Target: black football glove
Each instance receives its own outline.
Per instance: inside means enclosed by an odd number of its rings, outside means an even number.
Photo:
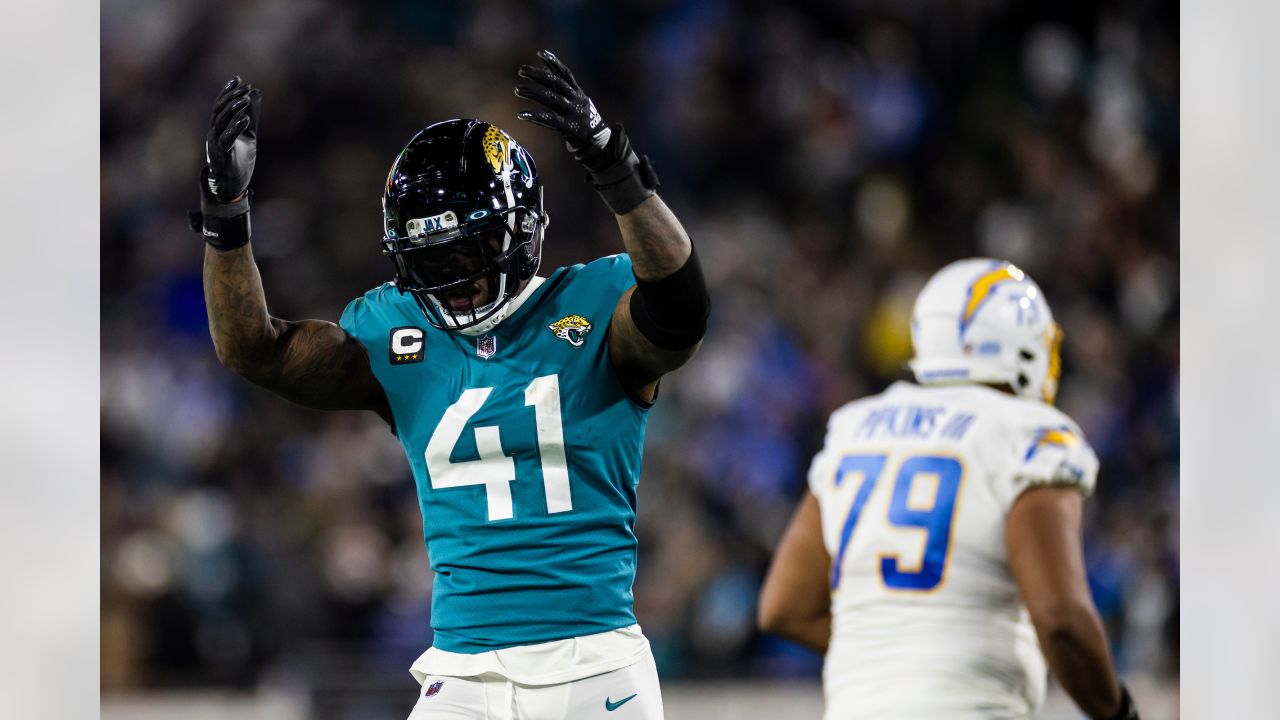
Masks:
[[[261,91],[235,77],[225,85],[215,101],[210,128],[206,138],[206,166],[204,174],[205,186],[213,200],[223,203],[230,203],[240,198],[248,188],[256,162],[258,121],[260,115]]]
[[[519,69],[515,95],[539,103],[543,108],[518,112],[519,118],[560,132],[571,154],[588,172],[588,178],[612,210],[619,215],[628,212],[656,192],[658,181],[647,158],[637,158],[621,125],[607,126],[592,101],[580,87],[569,69],[550,51],[544,50],[537,53],[544,67],[522,65]]]
[[[201,174],[201,213],[192,215],[192,228],[203,233],[206,242],[220,250],[229,250],[243,245],[249,241],[248,190],[256,162],[258,121],[260,116],[261,91],[244,82],[237,76],[225,85],[215,100],[205,146],[206,163]]]

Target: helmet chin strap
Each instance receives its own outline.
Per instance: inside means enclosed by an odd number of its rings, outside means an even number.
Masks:
[[[459,333],[469,336],[476,336],[489,332],[524,303],[536,288],[544,282],[545,278],[535,275],[518,294],[502,308],[483,321],[473,326],[459,329]]]

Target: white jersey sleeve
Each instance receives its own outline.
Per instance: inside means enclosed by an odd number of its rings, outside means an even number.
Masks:
[[[1006,461],[999,464],[1008,470],[992,473],[993,493],[1007,512],[1022,492],[1033,487],[1051,485],[1073,486],[1086,496],[1093,492],[1100,463],[1077,424],[1061,411],[1049,406],[1028,406],[1012,418],[1014,425],[1008,435],[1010,444],[1000,450]]]

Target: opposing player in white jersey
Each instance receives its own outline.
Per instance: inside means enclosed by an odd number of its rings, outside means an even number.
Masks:
[[[1060,331],[1038,286],[1018,268],[996,259],[969,259],[950,264],[933,276],[917,298],[912,318],[913,370],[919,385],[900,381],[881,394],[846,404],[831,416],[824,445],[810,467],[809,488],[779,546],[760,595],[760,627],[825,653],[824,688],[827,720],[850,718],[1000,719],[1032,717],[1044,700],[1047,664],[1065,690],[1090,718],[1137,718],[1136,709],[1114,671],[1105,635],[1086,583],[1081,544],[1081,505],[1094,486],[1099,462],[1074,421],[1052,406],[1058,383]]]

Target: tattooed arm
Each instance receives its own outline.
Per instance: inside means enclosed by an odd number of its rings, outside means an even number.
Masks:
[[[655,193],[627,213],[616,216],[622,235],[624,245],[633,262],[633,270],[638,283],[657,284],[685,268],[692,254],[692,244],[677,218]],[[653,399],[661,376],[680,367],[692,357],[701,345],[700,339],[683,349],[670,349],[659,346],[636,325],[635,310],[631,305],[636,299],[637,286],[626,291],[615,308],[609,330],[610,359],[625,387],[634,397],[650,403]]]
[[[288,321],[273,317],[268,312],[259,272],[253,258],[249,244],[225,252],[206,246],[204,265],[204,289],[211,335],[221,364],[253,382],[293,402],[311,408],[331,410],[352,409],[373,410],[391,424],[390,410],[385,394],[372,372],[363,346],[336,324],[319,320]]]
[[[318,409],[368,409],[392,422],[385,394],[374,376],[362,346],[337,325],[319,320],[287,321],[272,317],[268,312],[260,276],[251,252],[248,189],[256,163],[261,91],[237,76],[226,83],[216,98],[205,143],[206,164],[201,173],[201,212],[193,214],[191,227],[201,233],[206,243],[203,280],[210,330],[219,360],[229,369],[297,404]]]

